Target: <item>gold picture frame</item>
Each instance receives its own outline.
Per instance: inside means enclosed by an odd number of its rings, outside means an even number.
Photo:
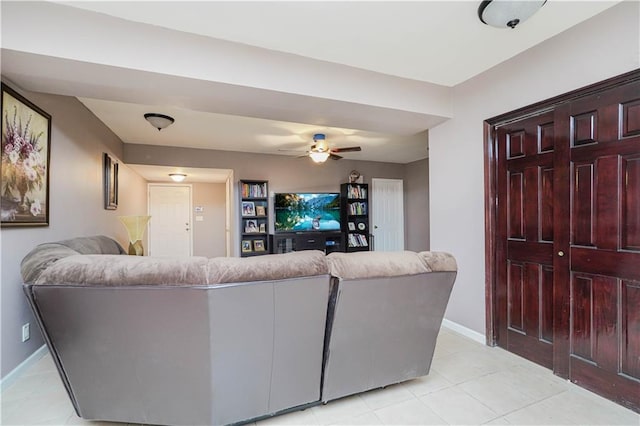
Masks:
[[[253,241],[253,247],[254,251],[259,252],[267,250],[265,248],[264,240],[260,239],[258,239]]]

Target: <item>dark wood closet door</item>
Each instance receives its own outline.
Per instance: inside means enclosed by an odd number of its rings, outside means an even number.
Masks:
[[[555,142],[561,145],[556,165],[566,177],[556,181],[556,287],[556,371],[567,373],[570,380],[632,408],[640,411],[640,83],[632,83],[605,92],[580,99],[556,110],[556,131],[564,135]]]
[[[498,178],[497,259],[497,277],[496,300],[498,331],[496,339],[499,346],[549,368],[553,367],[553,251],[554,234],[553,211],[554,151],[554,122],[553,113],[547,113],[499,128],[497,134]]]

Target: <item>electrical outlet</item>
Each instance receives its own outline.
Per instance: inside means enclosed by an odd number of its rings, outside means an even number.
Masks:
[[[30,323],[27,323],[22,326],[22,342],[25,342],[30,339]]]

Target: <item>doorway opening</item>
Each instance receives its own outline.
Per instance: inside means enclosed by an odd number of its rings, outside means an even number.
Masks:
[[[190,204],[188,207],[190,217],[182,222],[183,232],[187,232],[186,222],[192,235],[191,248],[191,255],[207,257],[226,257],[234,255],[235,221],[234,213],[235,198],[233,169],[217,169],[127,164],[128,166],[145,179],[148,183],[148,189],[151,185],[176,186],[168,174],[179,173],[187,175],[181,185],[190,185],[192,191]],[[150,213],[152,217],[146,235],[150,249],[152,240],[160,230],[153,226],[154,214]],[[151,205],[149,201],[147,209],[151,212]]]

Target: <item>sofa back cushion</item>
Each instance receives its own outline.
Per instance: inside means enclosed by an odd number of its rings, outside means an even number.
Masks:
[[[36,282],[44,270],[57,261],[66,257],[81,254],[112,254],[117,255],[125,253],[124,249],[114,240],[105,236],[93,236],[89,237],[82,237],[51,243],[46,243],[38,245],[30,252],[26,255],[21,264],[21,272],[24,283],[31,284]]]
[[[446,271],[457,272],[457,263],[455,257],[449,253],[445,252],[438,252],[425,251],[417,253],[419,256],[425,263],[430,270],[435,272],[438,271]]]
[[[35,282],[36,285],[71,285],[86,286],[97,285],[113,287],[159,285],[169,286],[192,285],[206,285],[207,258],[203,257],[185,257],[181,258],[107,255],[80,255],[76,254],[58,260],[43,271]]]
[[[329,269],[331,275],[343,279],[358,279],[412,275],[431,271],[417,253],[408,251],[392,252],[377,252],[367,251],[350,253],[333,252],[326,256]]]
[[[208,264],[208,283],[213,284],[259,281],[279,280],[300,277],[323,275],[329,274],[324,252],[316,250],[308,250],[281,254],[275,254],[244,258],[221,257],[209,259]]]

